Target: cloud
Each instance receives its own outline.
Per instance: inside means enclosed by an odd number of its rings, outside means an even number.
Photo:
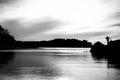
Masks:
[[[31,24],[31,22],[27,22],[26,24],[21,21],[23,20],[19,19],[15,19],[13,20],[7,20],[3,22],[1,22],[2,26],[7,29],[9,30],[10,34],[13,34],[11,35],[15,36],[16,39],[18,39],[22,37],[32,36],[33,35],[38,33],[41,34],[46,31],[48,31],[56,27],[57,26],[63,25],[62,24],[62,22],[58,20],[54,20],[52,19],[46,20],[46,19],[42,21],[40,20],[41,21],[37,20],[39,21],[34,21],[33,23],[33,20]]]
[[[111,38],[112,36],[112,40],[120,39],[120,33],[116,35],[112,35]]]
[[[9,14],[7,15],[11,14],[9,12],[14,9],[16,8],[17,9],[23,2],[24,1],[26,0],[0,0],[0,18],[1,18],[0,21],[2,18],[1,17],[3,17],[8,16],[4,14]],[[13,16],[12,14],[11,16]]]
[[[113,19],[119,20],[120,18],[120,10],[118,10],[118,11],[112,14],[111,17]]]
[[[0,5],[4,6],[3,5],[13,4],[17,2],[18,1],[23,1],[21,0],[0,0]]]
[[[0,4],[4,4],[9,3],[15,0],[0,0]]]
[[[109,27],[119,27],[120,29],[120,23],[117,23],[109,25]]]
[[[110,8],[114,11],[113,12],[112,11],[110,16],[109,14],[109,19],[120,19],[120,0],[106,0],[107,3],[105,4],[109,3],[111,5],[109,6],[113,6]]]

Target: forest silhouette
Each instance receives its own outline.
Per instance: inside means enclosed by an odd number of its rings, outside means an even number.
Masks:
[[[46,47],[91,47],[92,43],[87,41],[88,40],[84,40],[72,39],[64,39],[60,38],[52,40],[46,41],[16,41],[13,36],[9,34],[9,32],[5,29],[1,27],[3,26],[0,26],[0,48],[1,50],[6,49],[20,49],[31,48]]]

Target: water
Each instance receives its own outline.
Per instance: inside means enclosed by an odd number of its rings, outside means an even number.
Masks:
[[[40,49],[22,50],[17,50],[3,51],[2,54],[5,54],[3,58],[3,55],[0,55],[0,80],[120,80],[120,70],[116,68],[108,68],[107,61],[103,59],[102,60],[98,60],[92,57],[90,52],[88,51],[91,49],[87,48],[38,48]]]

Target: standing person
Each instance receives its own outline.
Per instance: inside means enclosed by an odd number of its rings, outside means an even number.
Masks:
[[[110,41],[112,39],[108,36],[107,35],[105,39],[107,40],[107,46]]]

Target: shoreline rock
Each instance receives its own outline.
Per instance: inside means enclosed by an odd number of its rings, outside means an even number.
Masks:
[[[116,41],[111,41],[106,45],[102,44],[101,42],[97,42],[93,45],[92,46],[90,51],[93,57],[99,58],[103,58],[108,60],[108,64],[116,64],[120,66],[120,40],[114,40]]]

